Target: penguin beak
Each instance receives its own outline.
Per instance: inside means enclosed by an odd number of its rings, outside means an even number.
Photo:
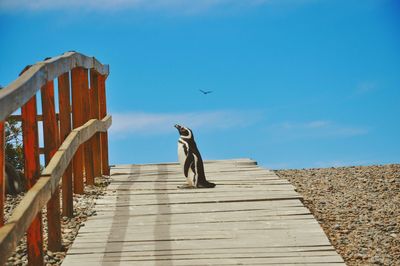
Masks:
[[[181,126],[177,124],[173,126],[177,129],[180,130]]]

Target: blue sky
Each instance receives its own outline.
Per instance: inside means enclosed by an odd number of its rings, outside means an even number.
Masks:
[[[400,124],[400,5],[398,1],[380,0],[357,1],[353,0],[214,0],[196,1],[184,0],[54,1],[0,0],[0,84],[4,86],[13,81],[24,66],[72,50],[96,57],[102,62],[110,65],[111,72],[107,82],[108,111],[113,115],[113,125],[109,135],[111,163],[139,163],[177,161],[176,149],[177,133],[172,125],[179,123],[192,127],[204,159],[252,158],[270,169],[400,163]],[[207,95],[200,94],[199,89],[214,91]]]

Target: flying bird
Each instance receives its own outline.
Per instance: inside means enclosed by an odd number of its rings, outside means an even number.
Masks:
[[[206,95],[213,92],[214,91],[210,91],[198,90],[200,91],[205,95]]]

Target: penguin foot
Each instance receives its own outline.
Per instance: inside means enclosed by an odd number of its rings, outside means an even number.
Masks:
[[[211,183],[211,182],[206,181],[203,183],[198,183],[197,186],[199,188],[213,188],[217,185],[215,183]]]

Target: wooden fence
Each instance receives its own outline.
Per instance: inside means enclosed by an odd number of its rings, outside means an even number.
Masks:
[[[93,185],[95,176],[109,175],[107,131],[111,124],[111,116],[107,115],[106,104],[105,82],[109,72],[109,65],[103,65],[94,58],[74,52],[69,52],[26,67],[15,81],[0,91],[0,265],[4,264],[15,249],[20,239],[27,233],[28,260],[30,265],[43,265],[43,230],[41,209],[46,206],[48,223],[48,250],[61,251],[61,216],[73,217],[73,193],[84,194],[84,184]],[[6,223],[4,219],[5,187],[5,139],[4,125],[6,120],[21,107],[22,136],[24,157],[24,173],[27,183],[27,192]],[[42,121],[43,133],[45,169],[40,173],[38,118]],[[40,89],[42,115],[37,115],[37,93]],[[54,85],[57,78],[58,92],[58,102],[55,98]],[[62,215],[60,209],[60,187],[62,194]]]

